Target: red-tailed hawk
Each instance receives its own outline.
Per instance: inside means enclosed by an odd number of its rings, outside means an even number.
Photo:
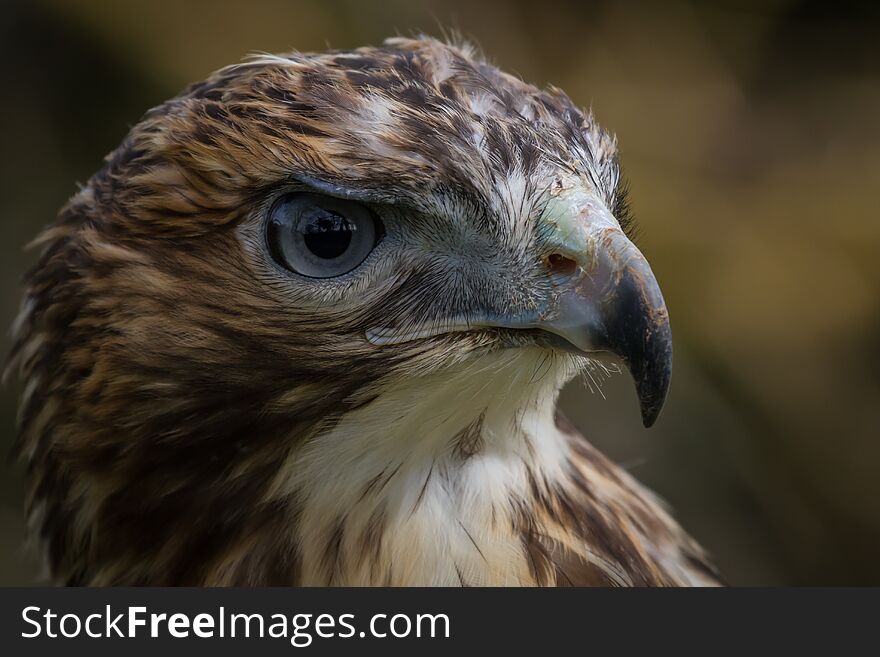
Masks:
[[[332,585],[687,585],[717,582],[701,551],[653,497],[556,416],[557,392],[567,380],[616,353],[634,378],[646,426],[654,422],[666,396],[671,366],[671,338],[666,308],[651,268],[631,240],[614,139],[557,89],[539,90],[478,60],[470,50],[421,37],[348,52],[262,56],[223,69],[147,114],[37,241],[42,253],[29,275],[11,363],[23,381],[19,454],[27,468],[29,517],[54,581],[71,584]]]

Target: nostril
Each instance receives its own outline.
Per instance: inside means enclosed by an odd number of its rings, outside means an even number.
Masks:
[[[564,255],[557,253],[552,253],[547,258],[547,265],[551,272],[555,274],[569,276],[576,272],[578,265],[574,260]]]

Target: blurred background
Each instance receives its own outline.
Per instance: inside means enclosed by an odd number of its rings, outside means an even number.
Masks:
[[[7,2],[0,11],[0,129],[3,147],[0,162],[0,326],[9,326],[17,310],[21,275],[33,258],[22,247],[94,171],[144,111],[214,70],[254,51],[319,50],[380,43],[387,36],[454,29],[479,44],[493,63],[536,84],[559,86],[618,135],[641,237],[670,307],[675,337],[675,372],[669,402],[654,430],[641,429],[632,383],[620,375],[592,394],[580,381],[563,391],[563,409],[593,442],[665,498],[688,530],[710,551],[730,584],[880,584],[880,200],[880,5],[787,0],[756,2],[647,2],[350,0],[301,2],[204,0]],[[35,583],[35,560],[24,553],[21,471],[5,461],[0,476],[0,585]],[[14,435],[15,384],[0,390],[0,451],[7,454]]]

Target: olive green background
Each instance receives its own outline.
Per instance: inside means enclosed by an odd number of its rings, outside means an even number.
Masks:
[[[630,380],[618,376],[595,394],[576,382],[563,395],[563,408],[591,440],[667,499],[683,523],[711,552],[732,584],[880,584],[880,293],[878,194],[880,190],[880,15],[871,6],[820,1],[634,3],[465,0],[447,3],[404,0],[138,2],[68,0],[55,2],[5,2],[0,10],[0,131],[0,325],[9,326],[17,310],[20,275],[33,257],[21,248],[97,168],[143,111],[208,73],[251,52],[355,47],[397,34],[456,28],[482,46],[492,62],[536,84],[556,84],[618,135],[641,234],[639,244],[652,262],[669,304],[675,339],[675,371],[668,405],[654,430],[642,430]],[[0,476],[0,584],[34,583],[38,569],[22,550],[21,470],[9,462]],[[15,384],[0,390],[0,451],[6,453],[14,438]]]

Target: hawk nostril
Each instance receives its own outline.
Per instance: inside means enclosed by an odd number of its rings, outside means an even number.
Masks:
[[[576,262],[572,259],[559,253],[552,253],[547,258],[547,265],[551,273],[567,276],[574,274],[578,266]]]

